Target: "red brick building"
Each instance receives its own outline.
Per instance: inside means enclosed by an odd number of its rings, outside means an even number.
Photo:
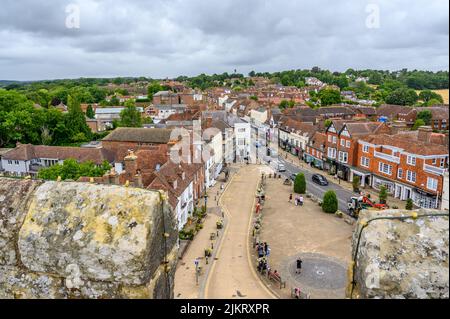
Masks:
[[[353,172],[363,178],[363,182],[367,183],[375,189],[379,190],[382,185],[386,187],[389,193],[395,197],[404,200],[411,198],[416,205],[425,208],[438,208],[443,189],[443,182],[444,174],[448,169],[448,146],[434,144],[420,140],[414,140],[400,134],[392,135],[381,134],[362,137],[358,144],[358,169]],[[365,172],[364,177],[360,172]]]
[[[352,179],[352,170],[357,166],[358,160],[357,154],[358,148],[358,140],[366,135],[377,134],[390,133],[391,129],[384,123],[372,122],[348,122],[340,120],[335,120],[326,130],[327,139],[325,144],[327,161],[325,168],[334,172],[342,179],[349,181]]]

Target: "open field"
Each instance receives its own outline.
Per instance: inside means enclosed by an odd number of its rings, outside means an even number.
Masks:
[[[442,89],[438,90],[431,90],[434,92],[441,95],[443,98],[445,104],[449,104],[449,89]],[[418,94],[422,91],[418,90],[417,89],[417,94]]]

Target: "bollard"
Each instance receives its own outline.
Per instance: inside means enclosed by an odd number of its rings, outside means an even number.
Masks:
[[[215,244],[211,243],[211,249],[214,249],[214,245]]]

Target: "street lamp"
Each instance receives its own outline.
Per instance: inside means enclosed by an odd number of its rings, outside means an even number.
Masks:
[[[206,186],[205,188],[205,192],[204,196],[205,208],[207,208],[207,202],[208,196],[206,192]]]

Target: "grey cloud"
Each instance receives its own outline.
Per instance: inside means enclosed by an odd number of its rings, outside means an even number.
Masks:
[[[315,65],[334,70],[343,70],[347,68],[410,69],[448,69],[448,1],[444,0],[367,0],[317,1],[297,0],[130,0],[126,1],[114,0],[3,0],[0,15],[0,79],[34,79],[91,76],[119,76],[142,75],[156,77],[171,77],[183,74],[230,72],[236,68],[243,74],[253,69],[260,71],[273,71],[295,68],[309,68]],[[65,8],[70,3],[78,4],[81,11],[81,29],[67,29],[64,24],[66,16]],[[381,29],[368,29],[365,24],[367,16],[366,5],[372,3],[379,4]]]

